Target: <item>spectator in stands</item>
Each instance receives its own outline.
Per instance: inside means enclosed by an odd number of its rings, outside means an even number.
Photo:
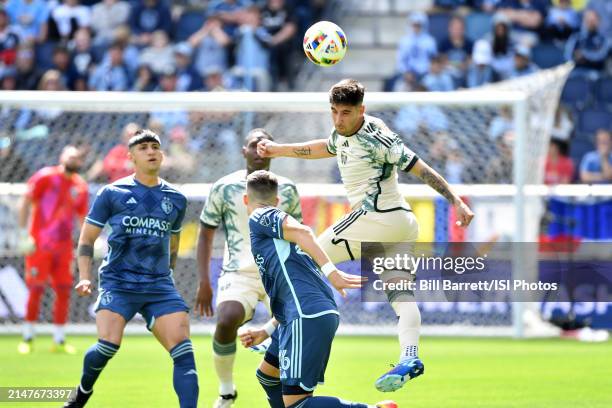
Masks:
[[[107,182],[111,183],[119,179],[127,176],[133,173],[133,165],[131,161],[128,157],[128,142],[133,135],[139,130],[139,126],[134,123],[128,123],[123,129],[120,142],[112,148],[102,160],[97,160],[92,166],[87,173],[87,180],[94,181]]]
[[[70,60],[71,62],[70,53],[66,47],[62,45],[57,45],[53,51],[52,62],[52,68],[60,72],[61,76],[62,86],[69,89],[69,84],[71,83]]]
[[[159,30],[163,31],[169,36],[172,22],[170,10],[163,0],[138,0],[132,8],[130,16],[130,25],[132,32],[135,37],[135,42],[140,46],[149,46],[153,40],[152,35],[154,32]]]
[[[183,110],[175,110],[171,111],[154,111],[150,113],[150,119],[156,121],[160,122],[164,129],[171,129],[178,126],[187,127],[189,124],[189,116],[187,112]],[[177,92],[177,74],[174,67],[170,67],[160,74],[159,87],[155,90],[158,92]]]
[[[94,69],[89,79],[89,85],[90,90],[101,91],[125,91],[129,89],[130,85],[128,70],[123,61],[123,49],[120,44],[114,43],[109,47],[109,58],[105,60]]]
[[[114,37],[114,42],[122,47],[123,51],[123,62],[127,68],[130,74],[134,74],[139,66],[140,50],[135,45],[131,43],[131,32],[128,26],[122,25],[115,30]],[[109,59],[109,54],[108,51],[104,57],[105,61]]]
[[[577,66],[572,73],[574,75],[583,75],[596,80],[605,68],[606,59],[610,53],[611,40],[602,34],[600,30],[600,21],[599,16],[594,10],[585,10],[583,17],[583,24],[580,31],[571,36],[566,45],[565,55],[567,60],[573,60]]]
[[[557,109],[554,120],[553,126],[551,130],[551,137],[558,140],[565,142],[569,142],[574,128],[574,125],[570,111],[567,108],[560,104]]]
[[[251,5],[251,0],[213,0],[209,2],[207,10],[207,16],[217,19],[222,23],[222,27],[224,31],[233,42],[238,34],[237,31],[240,25],[245,24],[245,18],[248,19],[248,9]]]
[[[162,176],[171,180],[175,183],[184,183],[192,180],[198,164],[195,157],[191,152],[189,145],[189,135],[187,131],[184,127],[176,127],[170,130],[170,144],[165,149],[165,157],[162,169]]]
[[[527,46],[532,47],[538,42],[539,38],[538,33],[543,25],[547,12],[550,0],[503,0],[497,5],[498,12],[506,16],[513,24],[513,30],[516,34],[518,41]]]
[[[131,90],[138,92],[152,92],[156,90],[158,86],[156,76],[149,65],[145,64],[141,64],[138,68],[135,81],[133,86]]]
[[[79,4],[79,0],[63,0],[62,3],[51,10],[49,21],[49,34],[48,36],[50,40],[58,40],[64,43],[73,38],[74,33],[80,28],[84,28],[89,27],[91,20],[91,8]]]
[[[503,1],[501,0],[476,0],[475,2],[477,5],[479,1],[480,3],[480,7],[484,12],[489,13],[494,13],[499,4]]]
[[[30,170],[26,164],[26,163],[15,149],[15,145],[10,137],[0,137],[0,161],[3,165],[0,174],[0,183],[16,183],[25,181],[30,174]]]
[[[493,33],[488,38],[492,47],[493,58],[491,64],[497,76],[502,79],[506,79],[509,75],[513,66],[513,52],[516,42],[510,30],[510,21],[505,14],[498,13],[493,16]]]
[[[161,72],[166,71],[170,68],[174,68],[175,64],[173,47],[169,43],[168,35],[163,31],[159,30],[152,33],[151,38],[151,45],[143,50],[138,61],[142,64],[146,64],[150,66],[156,74],[160,74]]]
[[[511,71],[510,70],[509,78],[515,78],[526,75],[536,72],[538,68],[531,60],[531,50],[527,46],[523,45],[518,45],[515,50],[514,55],[514,65]]]
[[[118,27],[127,23],[130,15],[130,6],[127,2],[118,0],[104,0],[92,6],[92,19],[91,24],[94,34],[94,44],[104,46],[108,45],[113,41],[114,31]]]
[[[494,117],[489,126],[488,132],[490,140],[496,140],[514,129],[514,127],[511,108],[505,106],[500,108],[499,114],[495,117]]]
[[[71,45],[73,46],[71,61],[71,66],[70,70],[72,74],[71,78],[70,88],[75,90],[84,91],[88,90],[88,78],[94,64],[94,58],[91,46],[91,37],[89,29],[85,28],[81,28],[74,34],[74,40]]]
[[[232,43],[232,40],[223,29],[221,20],[213,17],[208,19],[199,30],[194,33],[188,40],[191,46],[196,50],[195,65],[196,70],[203,76],[210,67],[220,67],[226,69],[228,62],[228,53],[226,48]]]
[[[572,182],[574,175],[574,164],[571,158],[567,156],[568,147],[567,143],[553,138],[550,143],[545,168],[544,179],[544,183],[548,185],[564,184],[568,184]]]
[[[580,27],[580,18],[578,13],[572,6],[571,0],[559,0],[557,5],[551,8],[548,13],[546,20],[546,28],[549,35],[553,38],[565,41],[575,31]]]
[[[228,80],[224,75],[224,71],[219,67],[210,67],[205,73],[203,77],[204,79],[204,91],[212,92],[227,91],[233,89],[231,86],[228,86]]]
[[[426,15],[421,12],[412,12],[409,18],[410,27],[400,42],[397,54],[397,69],[400,74],[404,74],[408,72],[415,74],[418,80],[428,72],[431,58],[437,54],[437,48],[435,40],[428,32],[428,20]]]
[[[232,72],[237,79],[241,81],[243,89],[254,91],[268,91],[270,87],[269,68],[269,51],[257,37],[256,32],[260,24],[260,14],[258,8],[251,8],[245,12],[244,24],[240,26],[235,39],[236,43],[235,52],[236,55],[235,62]]]
[[[203,85],[201,77],[193,68],[191,61],[192,51],[192,47],[186,42],[185,42],[174,45],[174,55],[176,64],[177,76],[177,91],[181,92],[194,91],[202,88]]]
[[[34,42],[41,43],[46,40],[48,27],[47,22],[49,15],[49,9],[46,0],[8,0],[6,3],[6,11],[10,17],[11,23],[17,27],[21,40],[25,43],[30,43]]]
[[[448,120],[445,114],[439,107],[432,105],[411,105],[403,107],[399,110],[394,121],[394,127],[408,139],[417,134],[417,132],[436,133],[448,130]],[[425,92],[428,90],[421,85],[416,85],[415,91]]]
[[[478,40],[473,47],[472,57],[472,61],[468,69],[466,80],[466,84],[468,88],[478,87],[496,81],[496,75],[491,65],[493,59],[493,55],[491,45],[487,40]]]
[[[612,183],[612,136],[609,130],[605,129],[599,129],[596,133],[596,137],[595,144],[596,150],[586,153],[582,159],[580,166],[580,180],[584,183]]]
[[[16,82],[17,74],[15,67],[5,67],[0,70],[0,89],[4,91],[10,91],[17,90],[17,86]]]
[[[292,10],[285,0],[268,0],[261,11],[261,26],[257,31],[257,36],[259,40],[263,42],[269,51],[269,63],[272,85],[271,90],[276,92],[280,83],[286,83],[288,89],[294,89],[294,75],[292,63],[293,50],[295,49],[295,35],[297,31],[297,22]]]
[[[17,50],[19,43],[19,37],[14,27],[9,24],[9,17],[6,11],[0,8],[0,66],[10,66],[14,64],[16,60]]]
[[[448,26],[448,37],[442,41],[439,47],[440,53],[444,56],[445,60],[449,65],[449,69],[450,73],[453,77],[456,86],[463,86],[473,48],[473,42],[465,36],[465,23],[463,18],[458,15],[454,15],[450,20]]]
[[[590,0],[588,4],[587,9],[592,10],[600,17],[600,31],[606,38],[611,39],[612,37],[612,2],[609,0]]]
[[[17,90],[36,90],[42,73],[35,67],[34,51],[30,48],[20,48],[17,53],[16,65],[17,75]]]
[[[422,84],[427,90],[437,92],[447,92],[455,89],[454,83],[451,75],[444,70],[443,60],[441,56],[435,56],[431,59],[429,72],[424,76],[421,82]]]
[[[502,137],[497,138],[496,143],[497,154],[486,168],[485,182],[493,184],[512,184],[513,180],[513,152],[512,145],[514,137],[514,133],[510,130],[505,133]]]

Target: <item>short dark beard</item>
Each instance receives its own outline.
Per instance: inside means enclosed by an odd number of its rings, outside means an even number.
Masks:
[[[66,173],[74,174],[79,172],[81,168],[80,166],[74,166],[64,165],[64,169]]]

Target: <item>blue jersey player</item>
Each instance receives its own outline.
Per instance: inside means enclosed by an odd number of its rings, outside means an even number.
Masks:
[[[159,136],[149,130],[138,130],[128,143],[129,157],[134,165],[135,173],[102,188],[94,201],[81,232],[78,249],[79,282],[75,289],[80,296],[90,295],[92,291],[91,274],[90,270],[94,243],[105,225],[109,224],[112,230],[108,239],[109,250],[99,269],[99,295],[95,306],[98,342],[89,348],[85,355],[81,380],[76,392],[64,407],[83,407],[92,394],[94,384],[106,364],[118,351],[126,324],[138,312],[144,317],[148,328],[169,352],[174,362],[173,383],[181,408],[196,408],[199,390],[192,344],[189,338],[188,307],[175,288],[172,275],[176,261],[181,227],[187,204],[186,197],[158,176],[163,158]]]
[[[332,292],[325,280],[324,274],[336,289],[344,295],[344,288],[359,288],[363,282],[360,277],[349,275],[337,270],[315,239],[312,231],[278,208],[278,181],[273,174],[265,170],[260,170],[248,175],[245,202],[248,211],[252,253],[270,302],[274,319],[263,329],[242,334],[241,341],[246,346],[257,344],[273,333],[272,342],[257,372],[258,379],[267,394],[270,406],[274,408],[288,407],[295,408],[333,408],[340,407],[369,408],[366,404],[347,402],[335,397],[316,397],[312,395],[316,386],[323,381],[333,339],[339,323],[339,316]],[[379,407],[398,407],[392,400],[375,405]]]

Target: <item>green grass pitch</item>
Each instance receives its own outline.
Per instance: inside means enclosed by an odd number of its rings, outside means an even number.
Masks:
[[[373,386],[374,380],[396,360],[398,347],[395,339],[390,337],[338,337],[335,341],[326,377],[326,384],[318,388],[317,395],[335,395],[344,399],[371,403],[388,398],[395,399],[401,407],[411,408],[428,407],[442,408],[453,407],[572,407],[612,407],[612,342],[597,344],[580,343],[569,340],[540,340],[425,338],[421,341],[421,355],[426,367],[425,375],[408,384],[398,392],[387,394],[378,393]],[[178,407],[172,387],[172,363],[170,357],[151,336],[128,336],[99,379],[88,407]],[[73,337],[69,340],[79,349],[76,356],[51,354],[48,350],[51,344],[49,336],[36,339],[34,354],[25,356],[17,355],[16,348],[19,338],[15,336],[0,336],[0,386],[73,386],[79,381],[83,351],[95,341],[95,337]],[[262,356],[240,349],[238,353],[235,374],[239,395],[235,408],[258,408],[267,406],[264,394],[253,374]],[[195,336],[194,341],[200,385],[200,407],[210,407],[217,394],[211,354],[211,337]],[[59,403],[0,403],[0,408],[59,407]]]

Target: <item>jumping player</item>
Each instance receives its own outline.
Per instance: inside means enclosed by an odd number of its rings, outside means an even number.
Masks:
[[[326,230],[317,240],[335,264],[351,259],[359,259],[361,255],[361,242],[415,242],[418,235],[418,226],[416,218],[399,191],[397,171],[405,171],[415,175],[446,198],[454,208],[461,227],[467,227],[474,216],[473,212],[451,188],[446,180],[403,144],[399,136],[388,128],[382,120],[365,114],[364,97],[364,87],[357,80],[345,79],[334,85],[329,92],[329,97],[334,128],[329,138],[294,144],[279,144],[263,139],[258,146],[258,153],[264,157],[289,157],[311,159],[329,158],[336,156],[342,180],[347,192],[352,211]],[[422,375],[425,366],[418,357],[418,346],[421,322],[420,313],[412,293],[408,291],[389,291],[387,297],[397,316],[400,347],[399,363],[375,382],[376,389],[385,392],[400,389],[409,379]],[[406,279],[409,273],[390,271],[381,276],[383,280],[391,282]]]

